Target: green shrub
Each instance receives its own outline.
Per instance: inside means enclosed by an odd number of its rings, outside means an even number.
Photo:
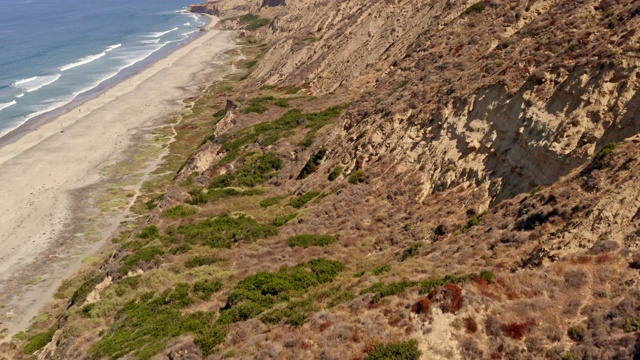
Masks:
[[[623,325],[623,330],[626,332],[636,332],[640,331],[640,320],[636,318],[626,318]]]
[[[387,284],[381,282],[373,285],[361,291],[361,295],[369,293],[374,293],[373,303],[377,302],[382,298],[387,296],[396,295],[403,293],[409,288],[418,285],[419,283],[415,281],[401,281],[399,282],[394,282]]]
[[[292,326],[299,326],[303,325],[307,318],[309,313],[317,310],[313,305],[312,299],[306,299],[306,300],[290,302],[286,307],[272,310],[264,314],[260,317],[261,321],[268,324],[275,324],[283,322]]]
[[[275,105],[279,107],[286,108],[290,106],[288,100],[286,99],[279,99],[275,101],[274,104]]]
[[[482,270],[479,275],[479,277],[485,280],[489,283],[494,283],[495,281],[495,276],[493,272],[489,270]]]
[[[225,174],[214,178],[209,186],[210,189],[220,189],[232,186],[239,187],[254,187],[265,182],[277,174],[282,167],[282,161],[276,153],[269,152],[245,163],[242,167],[237,170],[232,174]]]
[[[419,250],[422,244],[418,243],[414,243],[408,248],[404,250],[402,256],[401,261],[404,261],[410,257],[415,256],[419,254]]]
[[[296,208],[300,208],[302,207],[310,201],[320,195],[320,193],[318,192],[310,191],[296,198],[290,200],[289,204],[293,207]]]
[[[310,246],[326,246],[333,243],[337,241],[335,236],[326,235],[304,234],[290,237],[287,241],[287,244],[291,247],[299,246],[306,248]]]
[[[464,11],[464,14],[468,15],[474,13],[474,12],[481,13],[483,10],[484,12],[485,6],[484,1],[480,1],[473,4]]]
[[[210,300],[212,294],[220,290],[223,286],[222,282],[215,280],[210,280],[206,279],[197,281],[193,284],[192,291],[195,296],[202,299],[206,301]]]
[[[277,204],[282,200],[282,196],[274,196],[276,197],[272,197],[264,199],[259,203],[261,207],[269,207]]]
[[[272,225],[279,227],[284,225],[290,221],[297,217],[298,213],[294,212],[289,214],[278,217],[272,221]]]
[[[145,227],[138,235],[138,238],[151,239],[160,237],[160,233],[158,228],[153,225]]]
[[[357,170],[350,175],[348,179],[348,182],[352,184],[356,184],[360,182],[364,182],[366,179],[366,173],[362,170]]]
[[[342,303],[345,303],[353,300],[357,297],[356,296],[354,292],[350,290],[349,290],[342,293],[334,298],[329,302],[327,306],[330,308],[334,307]]]
[[[246,14],[239,17],[240,22],[245,25],[245,29],[252,31],[264,26],[268,25],[271,21],[271,20],[263,18],[253,14]]]
[[[391,270],[391,266],[387,264],[376,267],[376,268],[373,269],[372,273],[376,276],[389,271]]]
[[[215,326],[212,320],[214,315],[210,313],[198,312],[187,315],[182,315],[181,309],[195,302],[189,295],[190,286],[186,284],[178,284],[174,290],[169,289],[156,297],[151,293],[142,296],[138,301],[132,300],[116,313],[113,326],[99,341],[90,348],[91,358],[102,358],[107,357],[113,359],[122,358],[131,353],[137,359],[146,360],[151,358],[164,349],[169,339],[185,334],[196,334],[196,342],[201,348],[205,356],[212,354],[214,347],[223,342],[225,330]]]
[[[78,305],[82,304],[85,300],[87,296],[95,287],[95,286],[103,281],[106,275],[104,274],[99,274],[90,278],[83,283],[72,295],[70,301],[70,305]]]
[[[489,213],[485,211],[471,218],[463,227],[460,231],[464,233],[468,232],[472,227],[478,225],[483,217]]]
[[[236,216],[231,216],[227,214],[221,214],[214,218],[208,219],[196,224],[181,225],[175,229],[170,229],[170,235],[179,236],[187,243],[196,244],[200,244],[216,248],[229,248],[235,243],[241,241],[250,242],[259,239],[277,235],[277,228],[272,225],[258,223],[256,220],[243,214]]]
[[[213,264],[217,262],[223,261],[223,259],[213,255],[204,255],[200,256],[196,256],[191,258],[185,262],[185,267],[190,268],[194,268],[196,267],[209,265]]]
[[[227,302],[218,319],[218,324],[227,324],[252,318],[271,308],[277,303],[288,300],[293,296],[299,296],[303,294],[309,289],[318,285],[330,282],[344,269],[344,265],[337,261],[321,259],[315,259],[308,262],[299,264],[290,268],[284,268],[276,272],[261,272],[247,277],[236,284],[229,294]],[[272,314],[271,320],[275,321],[278,315]],[[290,315],[285,313],[282,318]]]
[[[24,353],[29,355],[34,353],[47,345],[52,339],[58,327],[58,324],[56,324],[47,331],[42,333],[37,334],[30,338],[24,349]]]
[[[187,244],[182,244],[180,245],[175,247],[170,250],[169,253],[174,255],[179,254],[187,253],[191,248],[191,246]]]
[[[159,248],[154,246],[150,246],[137,250],[131,254],[124,256],[121,261],[123,265],[121,266],[120,271],[121,273],[125,274],[132,268],[136,266],[141,262],[149,263],[155,260],[156,256],[160,256],[164,254],[163,250]]]
[[[422,352],[419,350],[417,340],[409,340],[411,341],[385,344],[379,344],[367,355],[366,360],[419,360]]]
[[[248,114],[253,112],[254,113],[262,114],[268,110],[268,108],[263,105],[259,104],[255,105],[252,105],[242,110],[243,113]]]
[[[310,157],[310,158],[298,175],[297,180],[303,179],[307,177],[316,171],[318,167],[326,155],[328,149],[322,148],[321,149]]]
[[[146,202],[145,203],[145,208],[148,210],[152,210],[161,202],[164,197],[164,194],[161,194],[157,196]]]
[[[213,115],[214,118],[220,118],[225,116],[227,112],[227,110],[226,109],[223,109],[219,110],[215,113]]]
[[[263,122],[244,129],[237,132],[231,136],[222,136],[216,140],[221,146],[221,150],[228,153],[218,164],[228,163],[241,155],[242,149],[248,144],[257,142],[259,138],[262,138],[261,145],[266,146],[274,143],[292,129],[296,128],[303,124],[310,130],[305,137],[305,141],[312,140],[318,130],[329,123],[333,119],[340,115],[347,105],[333,107],[317,113],[304,113],[299,109],[294,109],[290,110],[277,120],[269,122]]]
[[[573,340],[577,342],[581,342],[584,338],[585,337],[586,329],[583,325],[577,325],[570,327],[567,332],[567,335]]]
[[[595,169],[597,169],[601,170],[607,168],[608,166],[607,162],[605,161],[606,159],[612,152],[616,150],[619,145],[618,143],[613,142],[604,146],[595,158],[593,163],[595,164]]]
[[[210,189],[194,188],[189,191],[191,198],[186,202],[192,205],[196,205],[203,204],[209,202],[214,202],[223,199],[232,197],[249,196],[259,195],[264,194],[262,190],[255,189],[243,190],[238,190],[233,188],[215,189]]]
[[[162,213],[165,217],[169,218],[186,217],[194,214],[198,211],[196,209],[185,206],[181,204],[166,210]]]
[[[330,181],[333,181],[338,178],[341,174],[343,170],[343,167],[339,165],[336,165],[330,173],[328,177],[329,182]]]

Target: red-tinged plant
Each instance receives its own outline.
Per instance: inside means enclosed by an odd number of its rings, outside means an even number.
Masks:
[[[503,324],[501,326],[501,330],[505,336],[518,340],[522,339],[524,337],[524,333],[528,331],[528,329],[532,326],[532,322],[526,322],[522,323],[514,322],[515,323]]]
[[[424,297],[421,297],[412,307],[412,311],[417,314],[426,314],[430,312],[431,306],[431,302],[428,298]]]

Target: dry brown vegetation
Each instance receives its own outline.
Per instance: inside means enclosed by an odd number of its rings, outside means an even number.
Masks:
[[[60,303],[72,299],[69,308],[34,326],[20,344],[60,323],[54,342],[60,358],[103,357],[94,346],[118,331],[126,304],[142,304],[147,297],[162,299],[166,307],[184,300],[175,310],[181,319],[206,319],[202,328],[188,328],[174,336],[161,337],[160,358],[286,358],[363,359],[382,343],[402,344],[414,338],[424,358],[559,359],[627,359],[640,357],[640,295],[639,136],[634,101],[637,90],[637,61],[627,53],[637,50],[638,5],[631,1],[484,1],[484,10],[465,13],[467,2],[453,1],[446,6],[417,6],[413,0],[392,6],[416,8],[411,16],[428,13],[430,21],[411,31],[405,22],[397,26],[404,36],[342,85],[332,86],[351,59],[341,60],[329,72],[318,59],[292,69],[284,66],[292,55],[306,56],[332,38],[335,53],[356,46],[339,36],[353,35],[352,42],[364,41],[350,29],[341,35],[314,27],[316,40],[292,47],[286,41],[300,34],[301,4],[261,10],[260,15],[275,17],[273,25],[256,31],[266,44],[246,44],[247,55],[263,57],[245,80],[240,75],[215,84],[202,94],[181,126],[178,141],[173,145],[175,181],[151,188],[145,200],[155,199],[145,224],[119,238],[117,251],[102,267],[76,277],[59,290]],[[345,264],[333,278],[296,288],[283,274],[318,257]],[[345,14],[308,14],[338,21],[340,30],[374,16],[355,1],[345,5]],[[282,280],[256,300],[237,289],[257,275]],[[286,241],[295,235],[333,235],[336,241],[292,247]],[[107,277],[113,281],[93,304],[85,304],[86,294]],[[195,209],[180,216],[165,212],[181,205]],[[177,284],[200,285],[178,298]],[[220,321],[244,303],[247,307],[226,324]],[[396,15],[384,11],[382,2],[371,6],[388,20]],[[313,170],[299,176],[314,157]],[[345,172],[328,178],[339,165]],[[133,352],[132,357],[149,358],[142,352]]]

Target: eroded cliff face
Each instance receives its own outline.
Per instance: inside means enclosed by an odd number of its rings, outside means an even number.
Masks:
[[[631,2],[596,1],[568,2],[550,0],[521,2],[486,1],[482,11],[468,11],[471,1],[381,1],[372,3],[357,1],[299,1],[277,8],[262,8],[259,13],[274,20],[261,33],[271,46],[251,76],[263,85],[295,84],[314,94],[322,94],[342,88],[362,94],[336,131],[327,136],[326,143],[335,149],[332,158],[351,168],[385,157],[393,158],[395,166],[408,171],[420,170],[424,195],[466,184],[489,184],[488,199],[501,200],[540,185],[549,185],[586,160],[607,143],[620,140],[639,132],[637,117],[638,62],[636,58],[638,18],[633,15],[638,5]],[[236,1],[225,1],[218,5],[223,11],[238,12]]]
[[[640,5],[631,0],[425,1],[303,0],[271,1],[219,0],[192,9],[219,15],[221,28],[237,30],[249,57],[233,62],[238,75],[208,87],[195,102],[179,131],[207,134],[164,191],[149,196],[149,215],[140,226],[123,234],[121,247],[80,287],[101,299],[93,305],[75,293],[55,338],[55,357],[146,355],[171,359],[276,358],[367,359],[386,343],[398,344],[415,360],[419,349],[423,359],[624,359],[640,357],[640,151],[638,34]],[[159,312],[179,324],[166,334],[136,317]],[[93,285],[108,277],[114,281],[104,289]],[[305,277],[327,270],[322,282]],[[95,324],[90,331],[77,331],[86,323]],[[147,347],[146,335],[156,338],[153,347]],[[302,268],[293,282],[287,275]],[[309,267],[317,259],[324,269]]]

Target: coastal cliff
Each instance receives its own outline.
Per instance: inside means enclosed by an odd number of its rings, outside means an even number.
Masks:
[[[87,351],[95,358],[126,356],[180,359],[205,358],[440,359],[634,359],[640,357],[640,119],[637,113],[640,83],[639,43],[640,5],[633,1],[404,1],[220,0],[190,7],[191,11],[211,13],[222,19],[218,27],[237,31],[245,53],[231,61],[242,73],[207,87],[195,102],[183,130],[206,133],[166,187],[148,194],[146,221],[121,237],[121,247],[77,289],[65,315],[66,324],[55,328],[57,346],[52,356],[67,357]],[[71,330],[86,321],[96,329],[82,336]],[[150,314],[176,324],[160,332]],[[96,303],[85,300],[91,290],[103,295]],[[107,276],[113,283],[99,288]]]

